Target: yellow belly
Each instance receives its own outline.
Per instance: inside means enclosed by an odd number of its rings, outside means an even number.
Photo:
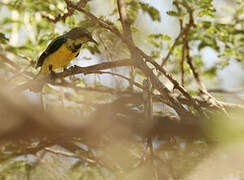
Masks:
[[[65,45],[64,43],[57,51],[45,58],[45,59],[41,68],[41,74],[50,74],[50,65],[52,66],[52,70],[63,69],[70,65],[71,60],[80,52],[76,52],[74,53],[68,49]]]

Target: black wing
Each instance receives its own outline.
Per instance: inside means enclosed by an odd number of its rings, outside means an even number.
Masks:
[[[61,47],[67,40],[65,36],[59,36],[50,43],[47,48],[41,55],[38,60],[36,67],[37,68],[41,66],[42,66],[43,63],[46,57],[53,53]]]

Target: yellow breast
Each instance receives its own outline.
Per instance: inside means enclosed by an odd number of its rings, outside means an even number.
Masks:
[[[63,69],[70,65],[70,61],[80,52],[77,52],[73,53],[72,51],[67,48],[65,44],[63,44],[59,49],[52,54],[47,57],[44,61],[41,70],[41,74],[50,74],[50,65],[52,66],[52,70]]]

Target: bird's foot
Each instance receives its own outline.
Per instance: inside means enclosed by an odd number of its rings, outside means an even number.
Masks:
[[[67,66],[66,68],[65,66],[63,69],[63,72],[67,72],[68,70]]]
[[[50,79],[53,81],[55,81],[57,78],[57,76],[55,72],[53,71],[51,71],[49,77],[50,75]]]
[[[56,73],[52,70],[52,65],[50,65],[49,68],[50,72],[50,76],[49,74],[51,80],[54,81],[55,81],[57,77]]]
[[[72,66],[68,69],[66,70],[72,72],[76,70],[79,66],[75,65],[73,66]]]

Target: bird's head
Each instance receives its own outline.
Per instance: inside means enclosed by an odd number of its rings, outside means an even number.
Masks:
[[[65,34],[68,38],[76,41],[78,40],[82,42],[80,43],[93,42],[96,44],[97,44],[97,43],[92,37],[91,33],[84,28],[82,27],[77,27],[75,28],[74,28]]]

